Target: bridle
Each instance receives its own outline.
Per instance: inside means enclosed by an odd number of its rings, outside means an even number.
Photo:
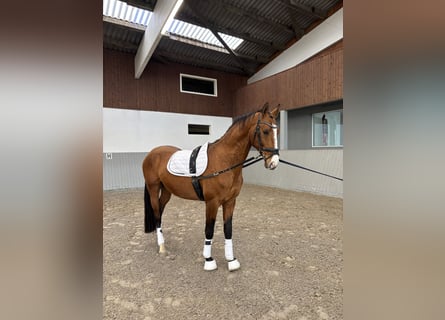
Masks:
[[[275,133],[278,128],[279,127],[277,125],[261,121],[262,120],[258,119],[257,123],[253,140],[257,137],[258,139],[258,150],[263,157],[264,157],[263,152],[269,152],[273,155],[279,155],[279,149],[277,148],[267,148],[263,147],[262,141],[261,138],[261,133],[260,124],[263,124],[269,126]]]

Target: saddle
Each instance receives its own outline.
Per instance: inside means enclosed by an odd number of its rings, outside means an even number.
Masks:
[[[170,173],[174,175],[179,176],[188,177],[199,176],[203,174],[207,167],[208,162],[207,151],[208,143],[203,144],[205,145],[199,146],[192,150],[180,150],[174,153],[170,158],[167,164],[167,168]]]
[[[204,197],[203,192],[198,176],[202,175],[207,168],[208,160],[207,152],[208,142],[205,145],[199,146],[192,150],[180,150],[174,153],[170,158],[167,164],[167,170],[172,174],[177,176],[190,177],[192,178],[192,184],[197,195],[200,200],[205,201]]]

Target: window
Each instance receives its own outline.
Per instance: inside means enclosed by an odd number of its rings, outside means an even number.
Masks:
[[[188,124],[188,134],[193,135],[209,135],[210,127],[210,125],[189,124]]]
[[[202,95],[213,96],[217,97],[217,80],[215,79],[197,76],[185,74],[180,74],[180,91],[186,93],[198,94]]]
[[[330,111],[312,114],[312,147],[343,147],[343,110],[333,110],[335,111]]]

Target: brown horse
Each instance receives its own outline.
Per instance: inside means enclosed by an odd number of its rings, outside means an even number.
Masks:
[[[262,109],[236,119],[224,135],[219,139],[208,145],[208,165],[202,176],[198,177],[206,207],[205,240],[203,254],[205,259],[204,270],[213,270],[217,268],[216,262],[211,256],[211,247],[218,208],[222,205],[223,213],[225,244],[225,256],[230,271],[238,269],[240,265],[233,255],[232,236],[232,217],[237,196],[239,195],[243,182],[241,165],[246,158],[252,146],[256,148],[264,159],[265,168],[273,170],[277,167],[279,160],[277,137],[278,131],[276,120],[279,110],[279,106],[270,111],[267,102]],[[171,156],[180,149],[172,146],[160,146],[152,150],[143,161],[143,173],[145,181],[145,233],[157,231],[157,237],[160,253],[165,252],[164,241],[161,226],[162,213],[172,194],[185,199],[199,200],[199,196],[192,185],[192,178],[176,176],[167,171],[167,164]]]

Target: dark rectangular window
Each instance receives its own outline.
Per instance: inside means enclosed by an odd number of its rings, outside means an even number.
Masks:
[[[209,135],[210,125],[189,124],[188,124],[188,134],[197,135]]]
[[[215,79],[196,76],[184,74],[180,74],[180,91],[182,92],[196,94],[206,95],[213,96],[217,96],[217,80]]]

